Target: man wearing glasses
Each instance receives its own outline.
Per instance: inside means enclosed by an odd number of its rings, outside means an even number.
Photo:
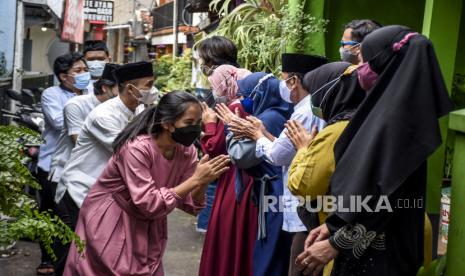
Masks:
[[[354,20],[345,25],[340,47],[339,51],[340,51],[341,60],[347,62],[357,65],[361,63],[360,52],[360,45],[364,38],[373,31],[383,26],[375,21],[367,19],[360,20]]]

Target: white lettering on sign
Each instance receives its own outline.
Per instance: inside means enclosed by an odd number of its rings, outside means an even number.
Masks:
[[[84,19],[86,20],[95,21],[99,21],[112,22],[113,20],[113,9],[114,3],[111,1],[90,0],[86,0],[84,4]]]

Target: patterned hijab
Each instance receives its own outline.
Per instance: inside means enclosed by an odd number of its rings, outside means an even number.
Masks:
[[[242,79],[251,74],[251,72],[245,69],[238,68],[231,65],[221,65],[215,69],[213,73],[208,78],[212,88],[214,94],[219,97],[226,96],[228,105],[232,102],[237,98],[236,94],[238,90],[237,80]]]

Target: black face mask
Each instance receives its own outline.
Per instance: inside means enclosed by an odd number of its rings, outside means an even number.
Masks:
[[[180,128],[176,128],[174,132],[171,135],[174,141],[187,147],[188,146],[192,145],[196,139],[200,136],[201,132],[201,126],[196,124],[197,125],[191,125],[184,127]]]

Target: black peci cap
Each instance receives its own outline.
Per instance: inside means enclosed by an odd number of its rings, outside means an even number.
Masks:
[[[115,75],[116,70],[122,66],[117,64],[111,63],[106,63],[102,74],[101,79],[115,83],[117,82]]]
[[[147,77],[152,77],[154,76],[153,71],[153,66],[151,62],[147,62],[143,61],[142,62],[130,63],[120,66],[115,72],[115,76],[119,84],[132,80]]]
[[[291,72],[300,73],[303,75],[319,67],[328,62],[327,58],[321,56],[292,53],[282,53],[282,72]]]

